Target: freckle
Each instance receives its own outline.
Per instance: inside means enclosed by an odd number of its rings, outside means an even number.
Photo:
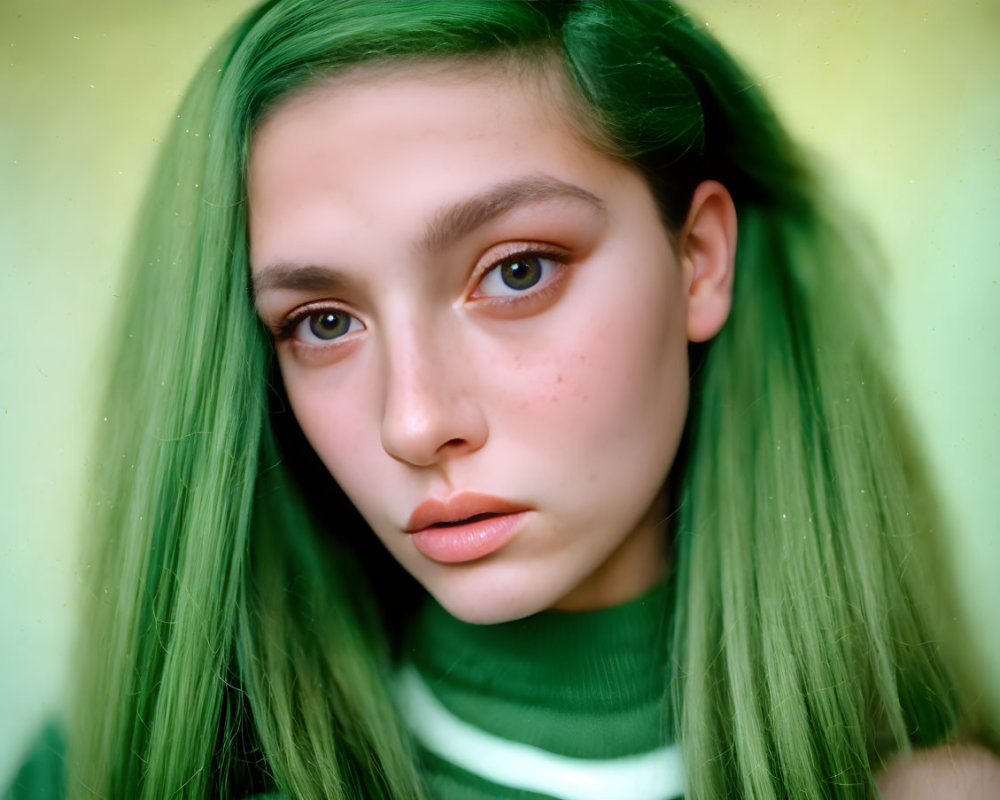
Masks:
[[[563,382],[563,378],[561,375],[557,375],[557,383],[561,383]]]

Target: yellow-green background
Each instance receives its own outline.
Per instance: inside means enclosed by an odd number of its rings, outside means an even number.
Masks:
[[[89,434],[103,420],[96,393],[106,365],[98,349],[117,298],[117,276],[134,209],[170,115],[196,62],[225,27],[250,5],[245,0],[177,1],[0,0],[0,530],[0,784],[18,757],[24,738],[58,699],[72,666],[67,659],[80,575],[89,567],[74,554]],[[922,429],[952,522],[948,535],[959,570],[964,602],[981,638],[984,663],[1000,672],[1000,545],[995,500],[1000,489],[1000,254],[998,138],[1000,126],[1000,2],[903,0],[858,2],[701,0],[689,4],[750,67],[798,137],[815,150],[838,188],[867,215],[893,265],[893,274],[879,290],[889,310],[896,340],[883,343],[899,369],[900,403],[912,409]]]

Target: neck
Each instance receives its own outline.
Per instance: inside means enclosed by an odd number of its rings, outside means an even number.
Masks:
[[[666,542],[667,531],[663,497],[658,495],[633,531],[596,570],[553,606],[554,611],[586,611],[622,605],[642,596],[666,579],[669,567]]]

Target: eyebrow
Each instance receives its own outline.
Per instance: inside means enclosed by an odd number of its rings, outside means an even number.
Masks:
[[[460,201],[437,212],[433,218],[421,243],[421,248],[426,252],[437,252],[477,228],[519,206],[557,199],[572,199],[584,202],[602,215],[606,213],[604,204],[597,196],[578,186],[547,176],[530,176],[501,183],[467,199]]]
[[[419,245],[421,250],[430,253],[437,252],[476,229],[518,207],[552,200],[569,199],[584,203],[603,216],[607,213],[603,202],[594,194],[580,187],[549,176],[529,176],[500,183],[480,193],[439,210],[433,217]],[[287,289],[301,291],[336,291],[352,282],[346,274],[332,267],[280,262],[265,267],[253,276],[253,292],[255,296],[269,289]]]
[[[351,282],[343,272],[330,267],[282,262],[267,266],[252,276],[253,296],[258,296],[265,291],[275,289],[285,289],[306,292],[322,291],[334,293]]]

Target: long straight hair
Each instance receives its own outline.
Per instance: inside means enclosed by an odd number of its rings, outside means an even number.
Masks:
[[[678,508],[673,535],[676,592],[669,671],[675,731],[682,744],[691,798],[874,798],[872,774],[886,755],[953,736],[962,710],[937,645],[936,606],[925,543],[929,520],[919,473],[906,472],[910,448],[881,365],[882,341],[867,251],[855,229],[827,208],[805,165],[753,83],[698,23],[666,1],[546,2],[279,0],[254,11],[205,62],[183,100],[141,217],[130,261],[131,282],[116,344],[101,452],[103,474],[93,527],[95,559],[69,754],[71,797],[237,797],[274,788],[295,799],[424,797],[413,750],[387,692],[398,609],[374,597],[373,584],[390,565],[352,508],[304,444],[286,407],[267,335],[257,320],[248,288],[246,177],[248,150],[255,125],[288,94],[362,62],[454,58],[455,69],[488,58],[562,70],[583,128],[603,151],[641,167],[670,226],[679,225],[696,182],[713,177],[728,187],[737,204],[740,232],[732,315],[719,336],[692,354],[692,411],[672,479]]]

